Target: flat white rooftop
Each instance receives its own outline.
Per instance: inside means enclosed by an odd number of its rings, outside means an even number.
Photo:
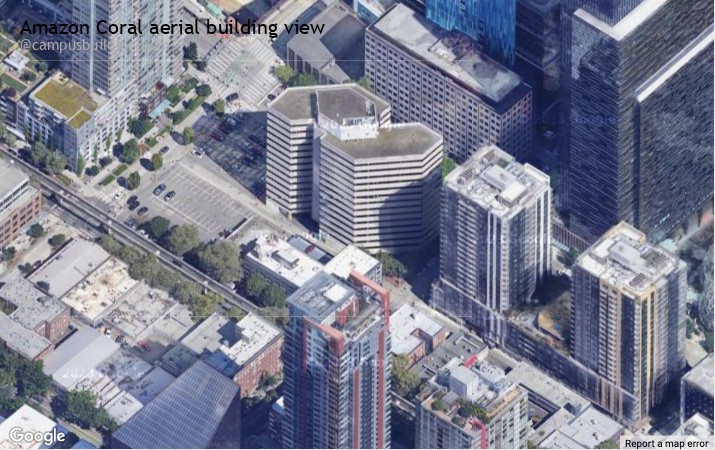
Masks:
[[[322,269],[322,265],[305,254],[297,250],[286,241],[273,234],[273,233],[261,235],[255,240],[253,249],[245,257],[252,261],[270,271],[296,287],[300,287]]]
[[[522,84],[522,80],[518,75],[479,52],[474,42],[466,36],[459,33],[446,31],[402,4],[397,4],[388,11],[370,27],[381,32],[391,40],[399,43],[417,56],[416,60],[430,63],[449,76],[459,81],[474,91],[487,97],[495,102],[499,102],[515,89]]]
[[[591,247],[579,257],[576,264],[594,276],[607,281],[611,284],[635,294],[642,292],[679,267],[684,263],[661,247],[648,243],[644,234],[635,228],[623,222],[615,226],[608,231]]]
[[[676,0],[644,0],[626,16],[613,26],[597,18],[583,9],[579,9],[573,14],[585,22],[617,41],[622,40],[653,16],[658,10],[670,1],[678,1]]]
[[[4,342],[11,349],[26,358],[32,360],[36,358],[51,345],[50,341],[38,334],[33,330],[27,328],[2,312],[0,312],[0,340]]]
[[[105,251],[102,247],[95,243],[84,239],[76,239],[65,247],[62,251],[53,257],[51,261],[47,263],[30,277],[30,281],[36,284],[42,281],[49,285],[49,293],[56,298],[61,298],[77,284],[88,276],[103,263],[110,258],[110,254]]]
[[[363,275],[367,274],[380,264],[377,259],[353,245],[348,245],[327,263],[325,264],[324,269],[326,272],[331,273],[347,281],[350,271],[354,270]]]
[[[545,174],[529,164],[520,164],[513,157],[496,146],[490,145],[477,151],[470,159],[450,173],[445,180],[445,186],[471,199],[483,208],[498,216],[503,217],[509,216],[523,209],[524,206],[550,189],[550,178]]]
[[[40,441],[34,441],[18,443],[10,439],[10,431],[15,428],[20,428],[24,432],[29,432],[34,433],[38,432],[43,433],[50,432],[56,427],[56,423],[39,412],[27,405],[23,405],[0,424],[0,448],[5,449],[28,449],[39,448],[44,444]]]
[[[407,354],[414,350],[422,341],[415,335],[421,332],[431,337],[435,336],[444,329],[444,325],[408,304],[406,304],[390,315],[390,330],[392,346],[392,352],[395,354]]]

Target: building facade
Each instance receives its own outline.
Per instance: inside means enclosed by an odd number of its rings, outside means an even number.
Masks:
[[[375,92],[390,103],[395,120],[405,122],[420,122],[443,136],[446,154],[460,162],[466,161],[472,153],[486,144],[496,144],[521,161],[527,160],[532,138],[532,89],[517,75],[481,53],[471,39],[457,32],[448,32],[401,4],[396,4],[366,30],[365,72]]]
[[[624,398],[630,396],[635,400],[633,415],[637,421],[646,417],[652,408],[663,400],[668,390],[677,382],[685,367],[685,318],[686,264],[659,247],[648,244],[644,234],[626,223],[621,223],[609,231],[586,252],[579,257],[572,270],[572,336],[573,356],[579,362],[613,385],[602,394],[600,406],[618,416],[624,415]]]
[[[709,354],[681,378],[680,389],[681,423],[685,423],[690,418],[694,415],[700,413],[712,422],[714,413],[713,379],[715,379],[715,362],[713,354]]]
[[[514,158],[495,146],[487,146],[473,155],[471,159],[448,175],[445,181],[441,212],[440,281],[446,292],[432,298],[435,305],[455,316],[471,321],[476,311],[474,303],[478,303],[490,310],[502,314],[529,301],[538,284],[551,271],[551,192],[548,176],[528,164],[519,164]]]
[[[3,182],[0,186],[0,221],[0,247],[5,247],[13,241],[23,229],[37,218],[40,212],[42,199],[42,193],[30,185],[29,177],[18,169],[0,161],[0,178]]]
[[[390,448],[390,369],[389,292],[366,277],[353,273],[349,284],[322,271],[291,296],[288,300],[290,318],[285,338],[284,361],[284,412],[281,422],[283,447],[288,448]]]
[[[426,0],[426,17],[445,29],[459,31],[475,40],[488,55],[506,65],[510,65],[514,62],[515,48],[515,38],[516,0]]]
[[[455,359],[431,381],[432,389],[422,393],[416,409],[416,448],[469,448],[474,449],[525,448],[530,427],[528,417],[528,396],[525,390],[504,378],[504,372],[486,361],[462,365]]]
[[[713,137],[706,129],[713,120],[712,108],[701,103],[713,92],[712,35],[713,3],[705,0],[594,1],[579,9],[568,8],[564,18],[563,106],[565,114],[565,147],[561,158],[564,204],[570,215],[570,228],[591,242],[623,220],[641,229],[653,240],[660,240],[694,215],[696,222],[712,199]],[[687,157],[672,147],[686,149]]]

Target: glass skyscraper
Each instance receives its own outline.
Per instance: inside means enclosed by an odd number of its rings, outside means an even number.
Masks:
[[[460,31],[478,42],[488,55],[509,66],[514,62],[516,17],[516,0],[427,0],[426,5],[426,17],[446,29]]]
[[[650,239],[657,239],[671,232],[692,214],[701,214],[712,196],[711,183],[713,167],[712,112],[712,108],[686,104],[682,100],[687,93],[700,92],[711,101],[713,88],[712,39],[713,3],[708,0],[644,0],[640,1],[590,1],[584,8],[574,9],[565,21],[563,81],[565,121],[565,146],[562,158],[564,206],[570,214],[570,229],[592,242],[619,221],[631,223],[646,233]],[[671,174],[664,178],[657,178],[666,172]]]

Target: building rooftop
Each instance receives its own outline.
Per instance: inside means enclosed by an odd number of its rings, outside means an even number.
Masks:
[[[355,160],[367,160],[375,158],[386,159],[384,158],[413,156],[420,157],[438,146],[442,145],[442,136],[420,123],[403,123],[379,128],[377,137],[357,140],[342,140],[328,132],[321,138]]]
[[[540,197],[544,192],[550,189],[550,180],[548,176],[529,164],[520,164],[515,158],[494,145],[488,145],[479,150],[467,161],[451,172],[445,180],[445,185],[449,188],[462,194],[493,214],[502,217],[512,216],[520,211],[533,200]]]
[[[644,0],[628,14],[616,24],[612,26],[591,14],[582,8],[575,11],[574,15],[590,25],[613,39],[618,41],[622,40],[653,16],[662,6],[666,4],[669,0]]]
[[[423,408],[429,409],[458,425],[462,426],[466,431],[476,432],[477,426],[471,421],[476,418],[483,423],[488,423],[504,411],[504,409],[527,393],[519,387],[507,379],[503,370],[486,361],[479,361],[464,363],[455,357],[435,378],[430,381],[430,386],[427,391],[419,395]],[[463,402],[468,402],[477,406],[483,410],[482,414],[475,416],[469,415],[466,411],[462,411],[460,407]],[[441,398],[447,409],[435,409],[434,401]]]
[[[104,323],[113,327],[129,337],[135,339],[162,316],[166,312],[177,304],[166,292],[151,288],[144,282],[140,282],[127,292],[113,309],[107,313],[103,320]]]
[[[137,281],[129,277],[128,266],[117,258],[111,258],[103,263],[62,298],[63,302],[70,307],[78,314],[88,319],[93,323],[116,302],[136,285]]]
[[[18,189],[19,186],[24,183],[29,182],[29,176],[13,165],[4,160],[0,160],[0,200],[12,192]]]
[[[287,238],[287,242],[292,246],[316,261],[322,264],[327,264],[331,260],[332,256],[319,247],[314,243],[307,240],[299,235],[293,235]]]
[[[700,361],[700,362],[683,376],[681,380],[693,386],[695,386],[712,397],[714,389],[713,382],[715,378],[715,362],[713,354],[711,353]]]
[[[16,308],[9,316],[23,327],[33,330],[40,324],[51,321],[63,313],[67,307],[35,287],[32,283],[28,281],[20,275],[8,278],[0,288],[0,298],[13,304]]]
[[[623,221],[609,230],[594,244],[576,260],[576,265],[593,276],[607,281],[612,285],[624,290],[636,296],[640,295],[662,278],[685,264],[676,257],[661,247],[647,243],[645,234]]]
[[[535,394],[549,401],[558,407],[566,407],[576,409],[584,408],[589,404],[588,400],[581,396],[564,385],[528,363],[521,362],[508,372],[507,378],[516,383],[522,386],[530,392]]]
[[[297,250],[286,241],[280,238],[273,233],[267,233],[260,236],[254,241],[252,250],[247,253],[246,258],[251,260],[271,271],[295,286],[300,287],[322,269],[322,265],[308,256],[304,253]]]
[[[137,380],[133,380],[125,386],[125,390],[133,396],[144,405],[148,404],[166,388],[175,381],[175,377],[159,367],[155,367],[143,377]]]
[[[431,378],[452,361],[457,359],[466,363],[472,363],[486,355],[489,347],[475,336],[466,333],[462,331],[452,331],[444,342],[430,353],[415,364],[420,373],[421,378]]]
[[[39,412],[27,405],[23,405],[16,411],[6,419],[0,423],[0,448],[5,449],[19,449],[46,448],[41,441],[23,442],[19,443],[10,439],[10,431],[15,428],[20,428],[23,432],[40,433],[50,432],[55,429],[56,423]]]
[[[48,357],[44,358],[44,370],[45,374],[52,377],[54,381],[67,390],[71,389],[89,374],[94,372],[99,365],[113,354],[120,347],[115,342],[92,327],[83,327],[78,330],[54,350]]]
[[[364,75],[364,36],[365,26],[357,17],[349,7],[340,3],[334,3],[319,14],[309,23],[324,25],[324,31],[319,34],[297,34],[288,43],[289,48],[312,66],[320,69],[336,82],[341,83],[347,80],[356,80]]]
[[[599,411],[593,406],[589,405],[577,415],[573,416],[554,431],[541,442],[539,446],[543,448],[596,448],[601,442],[611,439],[617,440],[624,430],[624,426],[615,421],[605,414]]]
[[[693,436],[701,438],[713,437],[713,422],[700,413],[696,413],[685,421],[678,430],[673,433],[673,435],[680,436]]]
[[[0,340],[4,342],[7,347],[28,359],[34,360],[51,345],[51,342],[31,329],[25,327],[5,314],[0,311]]]
[[[10,67],[18,72],[20,72],[25,69],[25,67],[29,61],[29,58],[22,54],[21,50],[15,50],[3,59],[3,63],[7,64]]]
[[[218,371],[231,378],[236,375],[244,365],[281,334],[280,330],[268,322],[253,315],[246,316],[237,323],[227,317],[214,313],[203,321],[164,356],[161,360],[175,373],[180,373],[187,369],[199,358]]]
[[[331,116],[348,117],[363,116],[365,112],[365,101],[374,103],[375,116],[379,116],[389,105],[379,97],[369,91],[354,83],[349,84],[297,87],[286,89],[269,105],[269,109],[276,111],[291,120],[305,120],[316,119],[318,115],[317,97],[321,99],[320,110]]]
[[[354,270],[363,275],[368,273],[381,263],[372,256],[353,245],[348,245],[339,253],[324,265],[324,270],[335,275],[344,280],[347,280],[351,271]]]
[[[408,354],[423,342],[416,334],[423,333],[431,337],[435,336],[445,328],[443,324],[432,318],[408,304],[405,304],[390,315],[390,319],[391,349],[393,354]]]
[[[66,76],[62,72],[57,72],[37,87],[37,88],[30,96],[36,100],[50,107],[65,119],[68,120],[70,125],[76,128],[80,126],[90,118],[92,112],[96,110],[101,102],[99,96],[91,94]]]
[[[321,322],[332,313],[336,311],[342,304],[350,300],[356,296],[357,292],[352,286],[328,273],[321,271],[290,296],[287,301],[289,305],[291,313],[300,316],[310,318],[318,322]]]
[[[56,298],[61,298],[74,287],[93,272],[103,263],[110,258],[110,254],[105,251],[102,247],[95,243],[84,239],[76,239],[69,244],[60,252],[31,276],[30,280],[37,285],[41,280],[49,284],[49,293]]]
[[[217,442],[218,438],[225,437],[222,429],[233,427],[234,431],[226,430],[229,434],[235,434],[238,430],[233,420],[223,420],[226,418],[236,418],[238,413],[232,410],[239,407],[239,387],[231,380],[225,377],[201,361],[197,361],[193,366],[183,373],[180,377],[113,434],[113,438],[130,448],[232,448],[239,442]]]
[[[373,29],[391,41],[399,44],[414,55],[415,60],[428,63],[477,94],[495,103],[501,102],[516,88],[528,89],[519,76],[477,50],[476,43],[461,33],[445,30],[421,16],[403,4],[398,3],[367,29]]]

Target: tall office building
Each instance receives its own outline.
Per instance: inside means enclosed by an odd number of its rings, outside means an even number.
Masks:
[[[461,361],[456,359],[449,362],[446,368],[442,370],[428,383],[428,387],[420,394],[416,409],[416,448],[433,448],[504,449],[508,448],[519,449],[526,447],[527,437],[530,430],[528,415],[529,408],[527,392],[521,387],[506,379],[504,371],[488,362]]]
[[[682,424],[694,415],[700,413],[712,421],[714,417],[714,392],[713,381],[715,378],[715,362],[712,352],[705,357],[681,378],[680,389],[681,423]]]
[[[391,104],[393,117],[399,121],[414,121],[422,123],[443,136],[446,153],[460,162],[466,161],[472,153],[486,144],[496,144],[522,161],[527,159],[532,137],[532,90],[520,77],[481,53],[471,39],[459,32],[448,32],[401,4],[396,4],[366,30],[365,73],[376,93]]]
[[[625,223],[621,223],[610,230],[579,258],[573,267],[572,288],[572,335],[573,355],[576,360],[598,374],[609,386],[601,391],[600,406],[620,417],[629,415],[636,422],[646,417],[653,406],[661,402],[669,389],[677,382],[685,366],[685,338],[686,264],[661,248],[647,243],[645,234]],[[635,411],[624,411],[626,403],[634,405]]]
[[[593,0],[564,16],[563,104],[565,114],[565,146],[562,158],[564,206],[570,214],[570,229],[592,242],[621,220],[630,223],[646,233],[651,240],[659,240],[681,226],[696,226],[712,201],[713,149],[712,123],[713,65],[713,3],[708,0],[667,0],[615,1]]]
[[[426,17],[445,29],[459,31],[474,39],[488,55],[506,65],[511,65],[514,61],[515,46],[516,8],[516,0],[426,0]]]
[[[102,20],[109,24],[135,23],[140,19],[145,27],[152,23],[161,24],[178,23],[180,2],[168,0],[73,0],[72,5],[72,14],[73,22],[91,24],[89,34],[80,34],[73,36],[79,49],[72,54],[72,79],[91,92],[97,92],[108,97],[123,96],[132,96],[135,101],[143,94],[152,89],[156,83],[170,81],[178,75],[182,60],[181,51],[182,35],[151,35],[146,29],[143,35],[136,36],[128,33],[100,34],[95,25]]]
[[[551,270],[551,192],[548,176],[528,164],[521,165],[511,156],[494,146],[488,146],[477,152],[471,159],[447,176],[444,186],[441,217],[440,288],[433,297],[434,304],[452,315],[476,323],[474,315],[483,309],[476,307],[475,302],[496,313],[503,313],[528,301],[539,283]]]
[[[281,422],[283,447],[288,448],[388,448],[390,444],[390,369],[389,293],[371,280],[354,272],[350,275],[351,285],[325,272],[320,272],[288,298],[289,324],[285,334],[284,363],[284,415]]]

